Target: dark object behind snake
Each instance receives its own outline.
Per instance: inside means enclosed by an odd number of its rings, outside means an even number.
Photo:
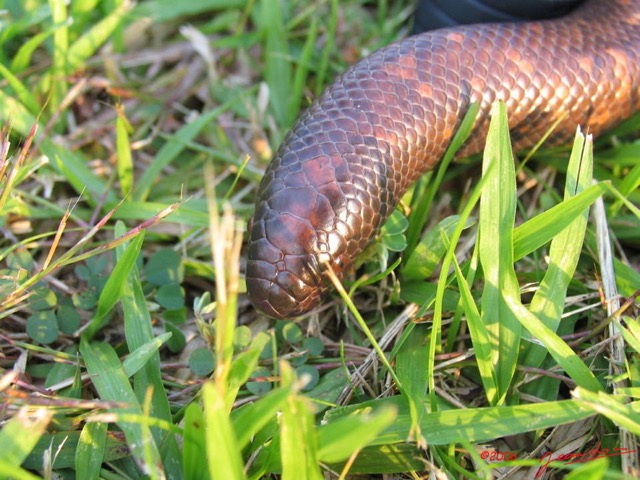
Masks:
[[[484,145],[491,105],[497,98],[506,102],[514,150],[531,147],[558,118],[563,118],[548,140],[555,145],[571,141],[578,125],[596,136],[640,110],[640,0],[591,0],[568,16],[554,20],[520,23],[485,24],[444,29],[417,35],[384,48],[363,59],[340,76],[295,123],[267,169],[259,189],[254,218],[251,223],[246,274],[248,294],[254,306],[269,316],[283,318],[301,315],[316,307],[332,287],[323,270],[328,263],[340,278],[351,269],[357,256],[373,239],[406,190],[421,174],[437,165],[471,102],[479,102],[480,110],[473,131],[461,154],[477,153]]]

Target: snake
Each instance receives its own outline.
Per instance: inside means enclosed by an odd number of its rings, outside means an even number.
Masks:
[[[283,319],[301,316],[319,307],[333,287],[328,271],[333,271],[340,281],[352,270],[359,255],[379,234],[382,226],[414,181],[438,164],[470,106],[477,103],[479,109],[470,134],[458,155],[467,156],[483,150],[493,102],[500,99],[506,106],[514,151],[530,148],[548,132],[550,125],[557,124],[546,141],[551,145],[570,143],[578,127],[596,136],[611,129],[640,109],[640,0],[589,0],[567,15],[553,20],[456,26],[418,34],[379,49],[346,69],[296,120],[267,167],[258,189],[254,214],[249,223],[245,276],[248,296],[255,309],[270,317]]]

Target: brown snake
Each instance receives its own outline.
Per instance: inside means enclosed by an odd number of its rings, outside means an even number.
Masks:
[[[324,271],[328,263],[340,278],[353,267],[355,259],[373,239],[410,184],[438,163],[471,102],[479,102],[480,110],[471,135],[461,154],[477,153],[484,146],[491,105],[497,98],[506,102],[514,150],[531,147],[557,119],[563,118],[548,140],[556,145],[569,142],[579,125],[596,136],[640,110],[640,0],[592,0],[564,18],[546,21],[465,26],[424,33],[381,49],[346,70],[295,123],[267,169],[259,189],[254,217],[251,223],[246,276],[248,294],[254,306],[269,316],[283,318],[298,316],[317,306],[332,287]]]

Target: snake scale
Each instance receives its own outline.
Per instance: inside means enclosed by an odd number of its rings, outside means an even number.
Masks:
[[[569,143],[578,125],[597,136],[640,109],[640,0],[590,0],[567,16],[554,20],[462,26],[423,33],[387,46],[356,63],[339,76],[293,125],[265,172],[257,196],[255,215],[250,223],[246,280],[249,297],[255,307],[271,317],[284,318],[299,316],[318,306],[332,287],[325,273],[328,265],[341,277],[352,268],[358,255],[372,241],[406,190],[418,177],[438,164],[471,102],[479,102],[480,109],[474,128],[461,154],[474,154],[483,148],[492,104],[498,98],[506,103],[514,150],[532,147],[557,119],[562,119],[548,141],[554,144]]]

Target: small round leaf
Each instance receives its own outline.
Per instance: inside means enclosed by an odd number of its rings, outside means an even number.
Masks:
[[[146,279],[151,283],[155,285],[164,285],[172,283],[181,283],[184,276],[184,267],[179,254],[170,248],[166,248],[158,251],[150,257],[144,268]]]
[[[28,317],[26,327],[27,334],[35,341],[44,344],[49,344],[56,340],[59,334],[57,318],[56,317],[52,310],[45,310],[36,313]]]
[[[70,302],[64,302],[58,307],[57,314],[58,325],[61,331],[66,334],[72,334],[80,328],[81,320],[81,316]]]
[[[308,391],[314,388],[318,384],[320,376],[318,370],[313,367],[309,365],[303,365],[295,369],[298,377],[306,376],[307,382],[302,390],[304,391]]]
[[[185,295],[184,290],[178,283],[168,283],[160,286],[156,294],[156,300],[161,306],[168,310],[176,310],[182,308],[185,304]]]
[[[309,355],[313,356],[317,356],[321,355],[324,350],[324,344],[321,339],[314,337],[307,337],[303,343],[302,348],[308,351]]]
[[[203,376],[209,375],[213,372],[215,364],[213,354],[210,349],[202,347],[195,350],[190,354],[189,363],[191,369],[196,375]]]
[[[295,323],[291,322],[287,322],[283,327],[282,331],[282,335],[285,340],[289,343],[293,345],[297,344],[301,342],[303,338],[303,334],[301,329]]]
[[[243,326],[239,326],[235,328],[234,335],[234,345],[237,349],[241,349],[247,347],[251,342],[252,337],[250,328],[244,324]]]
[[[272,388],[272,382],[267,381],[266,377],[270,377],[271,373],[267,368],[263,367],[257,367],[254,371],[251,378],[258,379],[258,381],[251,381],[246,383],[246,387],[252,394],[257,395],[263,395],[269,392]]]
[[[35,289],[29,299],[29,305],[32,309],[37,311],[50,309],[54,308],[57,304],[57,298],[54,291],[49,288],[45,287],[39,287]]]

